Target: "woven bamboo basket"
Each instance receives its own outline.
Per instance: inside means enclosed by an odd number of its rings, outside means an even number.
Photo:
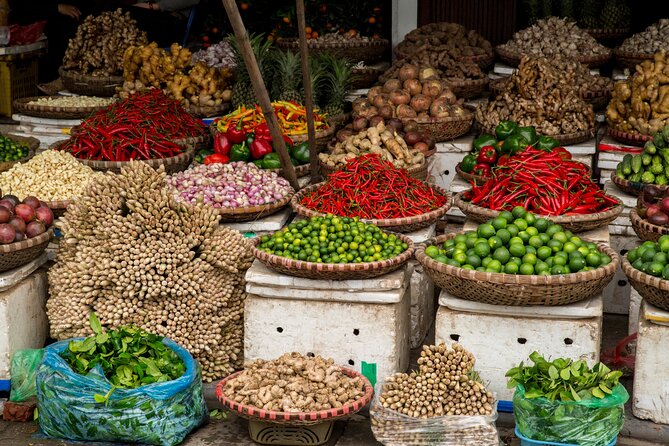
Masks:
[[[360,218],[363,222],[375,225],[387,231],[405,233],[416,231],[429,226],[443,217],[450,208],[450,194],[446,191],[434,185],[429,186],[446,198],[446,203],[440,207],[424,214],[410,217],[390,219],[368,219]],[[313,210],[301,204],[302,198],[308,193],[312,192],[322,186],[325,183],[320,183],[306,187],[299,191],[292,199],[290,203],[293,210],[299,215],[305,218],[309,218],[317,216],[325,216],[326,214]]]
[[[201,118],[206,118],[225,115],[231,108],[230,103],[224,102],[217,106],[202,106],[190,104],[186,107],[187,112],[192,115]]]
[[[426,181],[428,176],[428,165],[427,160],[419,165],[406,169],[411,177],[418,179],[422,181]],[[325,179],[338,170],[339,170],[344,166],[333,168],[319,160],[321,174]]]
[[[121,87],[123,83],[123,76],[99,76],[84,75],[71,71],[65,70],[61,67],[59,71],[64,86],[69,92],[81,95],[107,97],[112,97],[116,92],[117,87]]]
[[[638,196],[643,192],[643,188],[647,185],[645,183],[637,182],[633,182],[623,178],[618,177],[615,171],[611,173],[611,179],[614,184],[621,190],[631,195]],[[669,190],[669,186],[653,185],[657,188],[663,191]]]
[[[105,108],[108,106],[76,107],[69,107],[53,106],[34,104],[29,103],[44,97],[33,97],[23,98],[14,100],[13,107],[18,113],[30,116],[40,117],[50,119],[84,119]],[[60,96],[50,96],[50,98],[57,98]]]
[[[54,218],[58,218],[64,215],[67,208],[74,200],[67,200],[65,201],[54,201],[46,202],[47,206],[51,209],[54,215]]]
[[[489,68],[493,63],[495,59],[495,52],[490,52],[492,53],[481,54],[473,56],[466,56],[458,57],[457,60],[462,62],[469,63],[474,63],[478,65],[481,69],[485,70]]]
[[[54,233],[52,227],[46,232],[35,237],[18,242],[4,245],[0,245],[0,272],[4,272],[21,266],[27,263],[41,255],[48,245]]]
[[[328,129],[316,131],[315,136],[316,141],[315,141],[317,149],[320,149],[327,146],[327,145],[336,131],[335,125],[331,125]],[[296,135],[288,135],[292,140],[294,144],[298,144],[302,142],[308,141],[308,133]]]
[[[627,28],[595,28],[591,29],[583,29],[583,30],[599,41],[607,41],[619,39],[623,38],[629,34],[630,30]]]
[[[655,277],[638,270],[632,266],[625,255],[621,262],[622,269],[629,280],[633,288],[649,303],[664,310],[669,311],[669,280],[665,280],[661,278]]]
[[[449,87],[458,98],[465,98],[467,99],[480,97],[486,89],[489,83],[488,77],[484,77],[486,78],[460,81],[453,81],[445,80],[444,83]]]
[[[462,171],[460,167],[460,163],[458,163],[455,168],[456,172],[458,176],[466,181],[471,184],[473,183],[477,185],[482,185],[490,178],[476,175]]]
[[[239,222],[252,221],[274,214],[286,206],[290,201],[295,192],[291,192],[281,199],[275,202],[266,205],[250,206],[234,208],[218,208],[219,215],[221,215],[220,222]]]
[[[560,225],[565,229],[575,233],[592,230],[607,225],[618,217],[623,212],[623,203],[616,197],[609,196],[620,203],[607,211],[590,214],[552,216],[541,216],[555,223]],[[455,195],[453,199],[453,205],[458,207],[467,217],[478,223],[484,223],[498,216],[500,212],[482,207],[471,203],[464,200],[463,195],[466,191]]]
[[[413,121],[417,124],[417,133],[430,135],[431,139],[437,143],[455,139],[465,134],[471,129],[474,119],[474,115],[468,111],[461,117],[434,118],[430,117],[426,118],[401,118],[403,125]]]
[[[507,49],[505,45],[499,45],[494,49],[500,59],[507,64],[513,67],[517,67],[519,64],[523,54],[517,53]],[[608,62],[611,57],[611,52],[610,50],[605,54],[594,56],[580,56],[576,59],[582,64],[592,68],[598,67]]]
[[[345,42],[321,42],[309,39],[307,43],[310,54],[328,53],[339,58],[344,58],[354,62],[362,61],[367,62],[375,62],[381,60],[386,52],[390,47],[390,42],[386,39],[375,39],[368,41],[360,41],[352,40]],[[282,38],[277,40],[277,46],[282,49],[296,52],[299,51],[299,42],[297,38]]]
[[[635,232],[640,239],[646,241],[652,241],[657,242],[662,235],[669,235],[669,227],[661,226],[653,224],[646,220],[640,217],[635,207],[630,212],[630,218],[632,226]]]
[[[625,51],[617,47],[614,51],[614,55],[618,65],[624,68],[628,68],[634,70],[636,66],[640,64],[646,60],[652,60],[654,55],[654,54],[635,52]]]
[[[366,67],[364,68],[353,68],[352,71],[353,77],[351,87],[353,89],[366,89],[371,87],[377,82],[379,77],[383,74],[384,70],[376,68]]]
[[[635,146],[642,146],[648,141],[652,139],[652,136],[642,134],[638,133],[632,133],[619,130],[611,127],[607,127],[607,132],[609,136],[618,141],[623,143],[628,144]]]
[[[254,256],[267,267],[283,274],[299,277],[322,280],[352,280],[374,278],[389,273],[403,266],[413,255],[414,245],[410,238],[402,234],[395,234],[399,239],[408,244],[408,249],[399,255],[391,259],[365,263],[331,264],[310,262],[290,259],[270,254],[255,247],[260,241],[259,237],[254,239],[252,249]]]
[[[581,96],[584,100],[592,105],[594,110],[601,110],[607,106],[611,96],[611,89],[601,89],[595,90],[581,91]],[[508,80],[508,78],[500,78],[489,82],[489,89],[491,92],[491,97],[497,97],[502,91]]]
[[[489,304],[522,306],[535,305],[551,306],[564,305],[580,301],[599,294],[612,279],[619,265],[619,255],[604,243],[597,244],[599,250],[612,258],[608,265],[589,271],[560,275],[547,276],[533,275],[529,276],[510,274],[483,272],[456,267],[438,262],[426,255],[425,248],[431,245],[441,245],[447,240],[465,232],[460,232],[440,236],[417,247],[415,255],[430,278],[440,287],[456,297]]]
[[[305,164],[298,166],[294,166],[295,173],[297,178],[301,178],[309,175],[311,170],[310,168],[310,164]],[[269,169],[270,172],[273,172],[280,176],[283,176],[283,169]]]
[[[24,146],[28,145],[28,152],[27,156],[15,161],[0,162],[0,172],[6,171],[12,168],[15,164],[20,163],[24,163],[28,161],[35,156],[36,151],[40,145],[40,141],[33,137],[26,137],[15,135],[0,133],[0,135],[4,136],[17,142]]]

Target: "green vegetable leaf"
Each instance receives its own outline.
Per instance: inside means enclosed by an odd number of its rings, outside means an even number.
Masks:
[[[90,319],[90,324],[91,328],[95,334],[99,334],[102,333],[102,327],[99,319],[95,313],[91,312],[89,319]]]
[[[548,373],[551,379],[555,380],[558,379],[559,375],[557,368],[553,365],[551,365],[548,370]]]
[[[599,389],[601,389],[604,393],[608,394],[612,394],[612,390],[605,385],[606,384],[600,383],[599,385]]]
[[[598,387],[591,389],[591,394],[597,398],[604,398],[605,396],[604,392]]]
[[[560,377],[564,380],[566,381],[570,379],[570,368],[565,368],[560,371]]]

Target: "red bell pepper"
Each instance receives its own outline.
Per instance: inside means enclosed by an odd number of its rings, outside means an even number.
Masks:
[[[497,153],[494,147],[490,145],[481,148],[476,161],[480,164],[486,164],[490,165],[494,164],[497,159]]]
[[[218,133],[214,140],[214,153],[228,156],[230,151],[231,145],[229,140],[225,133]]]
[[[243,128],[242,121],[237,121],[236,125],[230,124],[225,134],[227,138],[231,145],[238,144],[242,143],[246,137],[246,132]]]
[[[291,138],[284,134],[282,134],[282,137],[287,147],[291,147],[293,146],[293,142]]]
[[[491,167],[488,164],[480,163],[474,167],[473,174],[479,176],[488,177],[492,175]]]
[[[256,138],[250,145],[250,152],[253,159],[262,159],[265,155],[273,152],[273,148],[270,140],[260,139]]]
[[[231,160],[230,159],[227,155],[216,153],[213,154],[208,156],[203,160],[205,165],[207,165],[217,163],[225,164],[229,162]]]
[[[271,139],[271,136],[269,128],[266,122],[263,122],[254,129],[255,136],[256,138],[265,139]]]

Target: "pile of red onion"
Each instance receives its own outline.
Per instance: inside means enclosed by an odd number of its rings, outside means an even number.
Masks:
[[[54,216],[50,208],[43,202],[34,197],[27,197],[21,203],[16,196],[10,195],[5,195],[0,200],[0,244],[8,244],[25,240],[27,238],[33,238],[47,231],[53,222]]]
[[[197,166],[169,177],[166,182],[177,191],[177,198],[181,201],[192,204],[200,202],[211,205],[217,208],[233,208],[264,205],[277,202],[294,191],[287,181],[273,172],[261,169],[252,163],[234,162],[227,164],[217,163]]]

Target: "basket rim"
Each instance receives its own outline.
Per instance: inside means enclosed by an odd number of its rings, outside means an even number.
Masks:
[[[75,114],[88,115],[108,107],[108,105],[102,105],[86,107],[82,106],[73,107],[51,106],[46,105],[30,104],[31,101],[44,98],[60,98],[64,96],[53,95],[48,96],[35,96],[24,98],[16,99],[13,101],[14,107],[21,108],[25,111],[71,114]],[[112,99],[110,98],[102,98],[105,99]],[[113,100],[110,104],[114,102]]]
[[[362,397],[357,400],[348,403],[339,408],[334,408],[326,410],[305,412],[285,412],[261,409],[257,407],[238,403],[232,400],[223,393],[223,390],[228,381],[240,375],[243,371],[238,371],[219,381],[216,387],[216,395],[218,400],[225,406],[238,413],[251,418],[279,423],[284,422],[304,422],[311,423],[315,421],[326,421],[337,418],[356,413],[365,407],[371,400],[374,393],[374,389],[369,380],[362,374],[354,370],[343,367],[341,367],[341,371],[348,376],[354,378],[361,378],[363,381],[365,393]]]
[[[636,208],[632,208],[630,211],[630,219],[633,227],[637,226],[641,228],[646,231],[661,235],[669,235],[669,227],[660,226],[651,223],[646,219],[641,218]]]
[[[51,209],[65,209],[71,204],[74,202],[74,198],[69,200],[63,200],[45,201],[45,204]]]
[[[445,84],[451,89],[456,88],[463,87],[482,86],[486,86],[490,81],[487,76],[482,78],[476,79],[469,79],[453,81],[447,79],[442,79]]]
[[[222,217],[231,216],[246,216],[255,214],[268,212],[268,211],[282,208],[289,203],[295,194],[294,190],[291,188],[288,194],[282,198],[276,201],[262,205],[258,205],[239,207],[234,208],[230,207],[224,208],[216,208],[218,212]]]
[[[99,167],[108,168],[120,168],[127,165],[131,161],[120,161],[98,160],[94,160],[86,158],[77,158],[75,155],[75,159],[83,164],[90,166],[94,165]],[[158,162],[163,163],[169,161],[175,161],[187,158],[195,154],[195,148],[188,148],[176,156],[164,158],[138,159],[133,161],[146,162]],[[54,143],[49,146],[49,150],[59,150],[60,146],[69,140],[62,140]],[[180,142],[184,142],[186,144],[183,139],[179,140],[173,140],[177,145],[181,145]]]
[[[83,74],[78,72],[74,70],[66,70],[62,65],[59,69],[59,73],[61,77],[68,77],[71,79],[89,81],[101,82],[105,80],[111,83],[123,83],[123,78],[122,74],[116,75],[94,76],[90,74]]]
[[[327,49],[350,48],[375,47],[389,46],[390,42],[388,39],[377,39],[371,38],[367,41],[355,40],[343,42],[324,42],[313,39],[307,39],[307,45],[310,48]],[[299,38],[278,38],[276,44],[281,48],[294,48],[299,46]]]
[[[622,45],[615,48],[613,52],[616,57],[622,57],[630,59],[651,60],[656,53],[647,53],[636,51],[631,51],[622,49]]]
[[[398,118],[404,123],[402,124],[412,121],[416,122],[418,124],[438,124],[444,122],[452,122],[469,121],[474,119],[474,115],[470,110],[464,109],[465,114],[461,116],[452,116],[439,118],[435,117],[428,117],[420,118],[416,117],[404,118]]]
[[[633,182],[629,180],[621,178],[617,175],[615,171],[612,171],[610,176],[611,180],[614,184],[620,188],[625,188],[638,190],[640,194],[647,183],[637,182]],[[669,190],[669,185],[653,185],[663,191]]]
[[[469,270],[441,263],[427,256],[425,249],[429,246],[440,244],[449,239],[454,238],[459,235],[463,235],[468,231],[460,231],[453,233],[445,234],[430,239],[416,247],[415,257],[423,266],[441,273],[464,279],[496,284],[512,285],[543,286],[575,284],[582,282],[601,279],[612,274],[617,270],[620,260],[619,255],[605,243],[595,242],[599,251],[611,257],[611,261],[608,265],[591,270],[559,275],[550,275],[546,276],[536,275],[525,276],[518,274],[497,273]],[[581,239],[586,242],[591,242],[587,239]]]
[[[605,194],[609,197],[616,200],[618,204],[607,210],[602,212],[588,214],[566,215],[555,216],[535,214],[537,217],[541,217],[549,220],[558,225],[578,223],[591,222],[610,218],[621,214],[624,208],[623,202],[617,197],[607,194]],[[465,213],[465,208],[480,214],[495,213],[500,213],[501,211],[492,210],[469,202],[464,199],[464,194],[472,190],[468,189],[458,193],[453,196],[453,205],[456,206]]]
[[[621,130],[611,126],[607,126],[607,132],[610,136],[614,137],[623,138],[627,140],[635,140],[639,142],[645,143],[645,142],[650,140],[654,137],[639,132],[633,133],[635,132],[629,132]]]
[[[633,267],[627,258],[627,253],[622,258],[621,267],[626,276],[633,280],[640,282],[647,286],[653,287],[665,292],[669,291],[669,280],[667,280],[650,275]]]
[[[490,179],[492,177],[487,177],[476,175],[462,171],[461,166],[460,168],[461,162],[458,162],[455,167],[456,172],[458,176],[459,176],[466,181],[473,181],[480,182],[480,184],[482,184]],[[471,180],[470,178],[466,177],[471,177]]]
[[[47,231],[37,236],[32,238],[28,238],[24,240],[19,242],[15,242],[8,244],[0,245],[0,253],[5,254],[9,254],[13,253],[36,246],[49,240],[53,237],[54,231],[53,227],[50,227]]]
[[[372,262],[350,263],[320,263],[289,259],[262,251],[256,246],[261,242],[259,237],[252,239],[252,252],[256,259],[263,263],[276,264],[280,264],[287,269],[315,272],[342,273],[350,273],[356,271],[370,271],[397,265],[401,265],[413,257],[415,246],[413,242],[410,238],[403,234],[387,231],[383,232],[394,235],[408,245],[407,249],[395,257],[385,260],[380,260]],[[267,236],[271,237],[278,231],[274,231]]]
[[[390,219],[372,219],[360,218],[359,220],[366,223],[375,225],[381,228],[401,226],[424,222],[439,218],[444,215],[451,207],[451,194],[438,186],[425,183],[428,186],[438,192],[446,198],[446,203],[438,208],[428,212],[415,216]],[[301,200],[305,194],[316,190],[327,183],[325,181],[312,185],[310,185],[302,189],[292,197],[290,204],[292,208],[298,215],[310,218],[316,216],[326,216],[327,214],[308,208],[300,203]],[[348,217],[344,215],[341,217]]]
[[[576,59],[581,63],[588,66],[598,66],[607,62],[613,54],[610,48],[606,48],[607,52],[603,54],[587,56],[579,55]],[[514,60],[519,63],[523,55],[527,55],[531,57],[549,57],[532,54],[514,52],[506,47],[508,42],[496,46],[495,50],[499,56],[510,60]]]

